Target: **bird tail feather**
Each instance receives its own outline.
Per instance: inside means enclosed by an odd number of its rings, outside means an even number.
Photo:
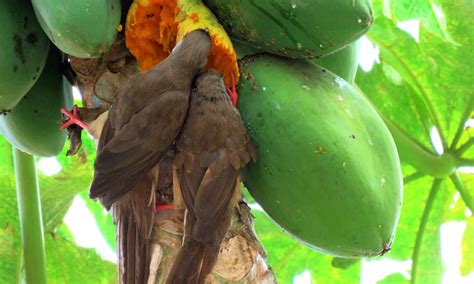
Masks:
[[[204,283],[204,280],[211,271],[217,259],[219,251],[219,245],[207,245],[194,239],[189,238],[185,242],[176,259],[175,264],[179,262],[179,265],[174,265],[168,276],[167,284],[186,284],[191,283],[196,284]]]
[[[151,259],[151,242],[140,230],[137,223],[130,217],[123,217],[117,223],[117,247],[119,251],[119,263],[118,267],[121,280],[120,283],[127,284],[136,284],[147,283],[149,275],[149,270]]]

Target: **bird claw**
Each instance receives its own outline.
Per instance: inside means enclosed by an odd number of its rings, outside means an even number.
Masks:
[[[175,209],[173,204],[158,204],[158,202],[155,206],[155,213],[157,214],[163,211],[174,210],[175,210]]]
[[[78,112],[79,111],[77,106],[75,104],[71,112],[64,108],[61,108],[61,113],[65,115],[65,116],[70,118],[62,124],[60,128],[62,130],[67,128],[72,125],[77,125],[82,128],[88,130],[88,125],[83,121],[81,119]]]
[[[232,73],[231,72],[232,86],[231,88],[227,87],[226,86],[226,90],[229,96],[234,107],[236,106],[238,98],[238,94],[236,90],[236,86],[234,74]]]

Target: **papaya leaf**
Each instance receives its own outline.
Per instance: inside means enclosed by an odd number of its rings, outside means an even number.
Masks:
[[[13,171],[13,166],[12,149],[11,145],[5,140],[4,141],[3,136],[0,136],[0,174],[11,174]]]
[[[421,10],[427,3],[408,9],[402,5],[413,2],[409,0],[391,4],[392,19],[378,17],[367,36],[380,50],[380,62],[368,73],[358,72],[357,83],[383,115],[405,133],[413,143],[434,157],[438,155],[431,142],[433,127],[437,128],[445,152],[452,152],[458,161],[458,165],[472,165],[473,149],[472,130],[465,128],[464,124],[472,115],[474,105],[472,86],[473,71],[470,67],[474,62],[473,43],[474,35],[471,28],[474,24],[472,16],[472,4],[465,1],[444,1],[441,6],[447,17],[446,28],[454,42],[439,36],[426,22]],[[467,182],[473,175],[460,175],[461,179],[452,181],[447,178],[435,195],[427,199],[433,178],[420,176],[406,171],[404,166],[405,181],[409,181],[405,187],[404,202],[396,239],[390,257],[404,260],[413,257],[412,283],[440,283],[443,271],[440,253],[440,227],[444,222],[452,220],[465,220],[466,204],[471,205],[472,184]],[[418,44],[410,35],[396,27],[396,19],[408,19],[411,15],[417,15],[425,23],[420,28],[420,39]],[[430,201],[427,209],[422,205]],[[461,199],[457,193],[457,189],[461,194]],[[394,5],[401,5],[394,10]]]
[[[355,264],[361,261],[359,260],[361,259],[353,258],[342,258],[334,257],[332,261],[332,266],[336,268],[342,269],[346,269]]]
[[[97,275],[90,283],[112,283],[115,276],[115,265],[102,260],[93,250],[88,250],[78,247],[74,242],[72,237],[62,221],[75,195],[82,191],[87,190],[92,177],[92,164],[84,161],[81,157],[73,157],[63,164],[63,170],[55,176],[45,176],[40,174],[40,183],[42,210],[46,239],[46,249],[48,280],[51,283],[77,283],[87,281],[86,275],[90,275],[91,271]],[[0,199],[3,203],[0,207],[0,260],[0,283],[18,283],[21,257],[21,243],[13,168],[8,167],[8,163],[0,163]],[[0,151],[5,152],[9,147],[0,136]],[[3,155],[1,159],[8,160]]]
[[[392,274],[388,276],[382,280],[377,282],[377,284],[402,284],[409,283],[409,280],[405,279],[405,277],[399,273],[395,273],[397,274]]]
[[[106,212],[104,208],[101,204],[90,199],[87,192],[82,192],[80,195],[85,202],[87,207],[93,215],[100,231],[105,239],[112,249],[116,250],[115,233],[115,227],[112,216],[110,212]]]
[[[414,39],[405,32],[397,28],[394,22],[382,17],[377,19],[368,34],[369,39],[380,48],[380,59],[382,66],[390,66],[392,73],[397,72],[401,80],[393,81],[393,75],[384,73],[382,69],[377,69],[365,74],[359,73],[361,79],[357,83],[382,113],[424,147],[434,153],[430,140],[430,132],[434,125],[440,134],[444,149],[448,148],[460,126],[464,125],[463,114],[470,105],[470,100],[472,92],[468,82],[474,75],[473,71],[465,62],[466,58],[463,49],[448,43],[440,39],[421,27],[420,32],[420,44],[416,43]],[[458,72],[465,72],[466,76],[457,76]],[[384,87],[387,82],[391,85]],[[377,78],[366,78],[373,76]]]
[[[332,263],[333,257],[321,254],[303,245],[285,233],[263,212],[252,210],[252,213],[255,217],[255,226],[258,236],[268,253],[267,263],[272,266],[279,283],[292,283],[295,276],[302,273],[306,270],[310,271],[312,283],[359,283],[360,266],[360,261],[357,261],[346,269],[335,268]]]
[[[440,7],[432,1],[407,0],[389,1],[391,13],[390,13],[394,20],[401,21],[416,19],[420,20],[425,27],[432,33],[440,37],[444,37],[445,40],[451,41],[450,34],[449,36],[445,19]]]
[[[73,242],[64,237],[59,234],[56,235],[48,234],[45,239],[47,251],[47,265],[48,283],[116,283],[115,278],[116,265],[112,263],[102,260],[93,249],[86,249],[79,247]]]
[[[435,179],[427,199],[425,205],[418,230],[412,257],[411,283],[441,283],[441,279],[444,271],[441,258],[441,253],[440,230],[443,219],[443,215],[446,205],[447,199],[449,203],[448,192],[444,188],[442,180]]]
[[[72,159],[72,163],[66,167],[59,173],[52,177],[47,177],[40,174],[40,188],[42,204],[44,224],[46,231],[52,231],[56,226],[60,225],[75,196],[82,191],[87,190],[92,178],[92,171],[90,163],[85,163],[80,160],[80,158],[74,157]]]
[[[405,186],[404,191],[403,204],[399,222],[396,232],[395,238],[390,252],[385,256],[392,259],[401,260],[411,259],[413,247],[415,243],[416,235],[419,225],[421,216],[423,212],[423,205],[427,197],[430,183],[432,179],[428,177],[423,178],[415,181]],[[421,189],[427,189],[425,190],[419,190]]]
[[[467,275],[474,272],[474,219],[471,217],[468,221],[464,234],[462,244],[462,258],[460,271],[463,276]]]
[[[17,201],[16,197],[14,176],[10,173],[9,175],[2,173],[0,176],[0,201],[1,199],[0,213],[0,283],[15,283],[19,276],[19,268],[21,257],[21,253],[20,249],[21,245],[20,232],[18,217]]]

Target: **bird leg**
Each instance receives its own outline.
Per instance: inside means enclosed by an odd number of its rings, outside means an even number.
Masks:
[[[238,94],[236,90],[236,85],[235,78],[233,73],[231,73],[232,85],[232,87],[231,88],[227,87],[226,88],[227,93],[229,96],[234,107],[235,106],[236,106],[238,98]]]
[[[67,129],[68,137],[71,142],[70,147],[67,153],[67,156],[71,156],[76,154],[79,150],[82,144],[81,135],[82,129],[86,130],[98,140],[98,136],[96,132],[96,125],[95,121],[99,120],[100,115],[106,111],[106,110],[99,108],[80,108],[74,105],[72,111],[68,111],[66,108],[61,108],[61,112],[66,116],[66,118],[60,128],[61,129]]]
[[[61,126],[60,129],[62,130],[67,128],[72,125],[77,125],[83,129],[89,130],[88,129],[88,125],[83,121],[79,115],[79,110],[77,106],[78,105],[74,105],[72,111],[70,112],[66,109],[65,108],[61,108],[61,113],[70,118],[64,122]]]
[[[162,202],[158,201],[155,204],[155,213],[157,214],[161,212],[171,210],[175,210],[174,205],[172,204],[160,203]]]

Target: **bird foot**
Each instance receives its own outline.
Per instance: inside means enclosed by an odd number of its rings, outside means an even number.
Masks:
[[[62,130],[67,128],[72,125],[77,125],[82,128],[88,130],[88,125],[83,121],[82,120],[79,115],[79,110],[77,106],[78,105],[74,105],[71,113],[66,108],[61,108],[61,113],[70,118],[64,122],[61,126],[60,129]]]
[[[175,210],[174,205],[172,204],[161,204],[157,203],[155,206],[155,213],[157,213],[157,214],[163,211]]]
[[[227,86],[226,90],[229,96],[234,107],[236,106],[238,98],[238,94],[236,90],[236,86],[234,74],[232,73],[231,72],[232,86],[233,87],[229,88]]]

